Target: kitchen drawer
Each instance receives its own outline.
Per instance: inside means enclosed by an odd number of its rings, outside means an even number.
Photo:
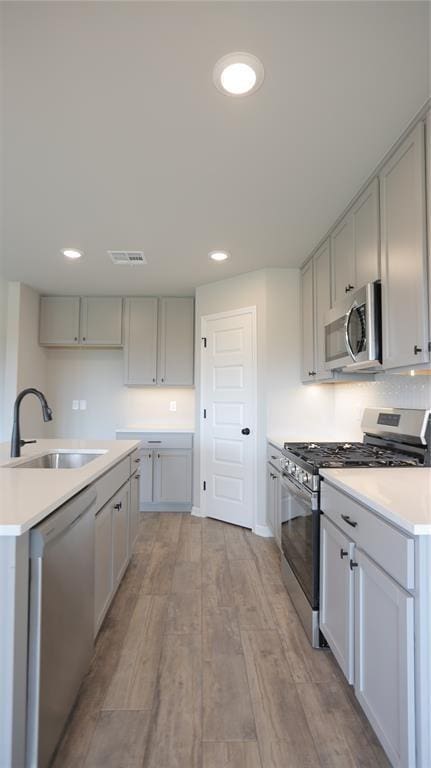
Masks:
[[[130,474],[130,457],[126,457],[114,467],[97,480],[94,484],[97,494],[96,511],[99,511],[106,503],[118,490],[125,483],[129,480]]]
[[[191,450],[193,442],[193,434],[163,433],[134,433],[122,432],[117,434],[117,439],[141,439],[141,449],[182,449]]]
[[[330,519],[360,548],[366,553],[385,571],[405,588],[410,590],[414,588],[414,540],[353,499],[324,481],[321,486],[321,510]]]
[[[268,441],[267,448],[267,461],[275,464],[280,461],[281,458],[283,458],[283,454],[279,449],[269,442]]]

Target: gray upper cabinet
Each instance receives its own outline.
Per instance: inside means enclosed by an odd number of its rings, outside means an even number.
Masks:
[[[429,361],[428,342],[426,207],[425,176],[425,149],[424,122],[419,122],[382,169],[380,176],[382,255],[381,265],[382,281],[383,364],[386,369],[415,365]]]
[[[380,261],[379,202],[379,183],[376,177],[358,198],[331,234],[332,274],[332,306],[341,301],[351,291],[358,289],[367,283],[378,279],[380,275]]]
[[[81,343],[88,345],[103,346],[122,346],[122,298],[116,297],[83,297],[81,300],[80,323],[80,337]]]
[[[330,243],[328,239],[315,254],[313,258],[305,265],[301,273],[301,304],[302,326],[302,355],[301,378],[303,382],[332,379],[332,373],[324,367],[325,349],[324,323],[326,313],[330,308],[331,282],[331,272]]]
[[[301,272],[301,327],[302,331],[301,338],[301,378],[303,382],[312,381],[316,373],[314,369],[314,310],[313,263],[311,259],[304,267]]]
[[[129,386],[154,386],[157,382],[157,325],[158,303],[157,298],[128,298],[125,302],[125,383]]]
[[[314,370],[316,374],[313,378],[320,381],[327,380],[332,378],[332,372],[325,369],[325,331],[324,327],[326,314],[331,306],[331,264],[330,241],[328,239],[315,254],[313,258],[314,272],[314,319],[315,357]]]
[[[190,298],[161,298],[159,302],[159,346],[158,369],[158,383],[167,386],[189,386],[193,384],[194,344],[194,300]]]
[[[40,298],[40,322],[39,343],[44,346],[108,346],[113,347],[122,345],[122,298],[116,297],[89,297],[49,296]]]
[[[40,298],[40,316],[39,339],[41,345],[52,346],[76,346],[79,342],[80,302],[80,297],[68,296],[59,297],[55,296],[48,296]]]
[[[193,386],[194,334],[194,300],[190,298],[126,298],[125,317],[125,383],[129,386]]]

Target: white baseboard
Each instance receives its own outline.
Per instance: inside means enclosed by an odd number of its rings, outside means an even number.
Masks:
[[[194,516],[199,517],[206,517],[206,515],[205,514],[201,512],[200,507],[192,506],[191,514]]]
[[[273,537],[273,534],[271,530],[268,526],[264,525],[255,525],[254,529],[254,533],[259,536],[264,537]]]

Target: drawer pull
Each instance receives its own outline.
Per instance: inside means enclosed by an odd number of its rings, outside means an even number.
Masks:
[[[139,458],[135,458],[137,459],[134,459],[135,464],[136,463],[140,463],[141,459]]]
[[[340,558],[342,559],[347,556],[348,556],[348,551],[347,551],[342,548],[340,550]]]
[[[122,502],[121,502],[114,504],[114,509],[117,510],[121,510],[122,508]]]
[[[353,571],[354,568],[358,567],[358,563],[350,559],[350,569]]]
[[[355,521],[351,520],[349,516],[344,514],[341,514],[342,519],[349,525],[352,527],[357,527],[358,523]]]
[[[140,474],[136,474],[135,477],[136,480],[139,480],[140,478]]]
[[[162,441],[160,440],[148,440],[147,442],[150,444],[161,444]]]
[[[271,459],[276,460],[277,460],[277,456],[273,455],[271,455]]]

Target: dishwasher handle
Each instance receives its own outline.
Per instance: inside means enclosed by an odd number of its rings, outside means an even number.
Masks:
[[[96,501],[97,495],[95,487],[89,486],[57,509],[53,511],[49,517],[30,531],[30,558],[37,558],[43,557],[44,551],[49,544],[55,540],[81,517]]]

